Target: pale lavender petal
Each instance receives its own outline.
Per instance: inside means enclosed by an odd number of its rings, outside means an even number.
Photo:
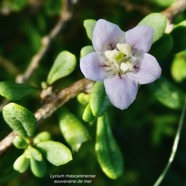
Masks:
[[[102,19],[99,19],[96,23],[96,24],[93,31],[93,35],[92,42],[96,52],[101,53],[105,52],[107,50],[111,50],[115,48],[117,43],[121,43],[124,42],[124,33],[117,25]]]
[[[81,57],[80,64],[80,68],[82,72],[86,78],[94,81],[103,81],[105,79],[106,75],[106,73],[101,65],[100,57],[94,52],[90,53],[82,58]]]
[[[104,82],[106,93],[108,96],[112,104],[116,107],[122,110],[128,108],[132,103],[135,100],[138,89],[138,83],[135,79],[131,79],[126,76],[121,78],[117,77],[114,77],[109,79],[105,79]]]
[[[154,34],[153,28],[152,28],[149,26],[137,26],[127,31],[125,35],[126,39],[126,42],[131,45],[134,49],[142,50],[143,52],[147,52],[149,51],[152,44],[153,38],[153,32]]]
[[[143,57],[142,57],[140,62],[138,66],[136,67],[138,68],[136,73],[133,73],[133,74],[138,80],[139,84],[145,84],[150,83],[154,81],[160,77],[162,71],[160,66],[156,59],[156,58],[151,55],[147,53],[144,53]]]

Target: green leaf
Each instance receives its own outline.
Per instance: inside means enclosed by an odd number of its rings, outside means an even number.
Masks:
[[[33,113],[28,110],[25,108],[15,103],[10,103],[3,107],[2,113],[3,111],[3,116],[7,124],[15,131],[20,135],[24,137],[32,137],[35,131],[36,127],[36,119]]]
[[[30,145],[29,145],[27,149],[32,158],[33,158],[38,161],[42,161],[43,159],[42,154],[35,148]]]
[[[51,136],[49,132],[45,131],[40,133],[33,139],[34,144],[41,143],[39,142],[47,141],[51,140]]]
[[[170,56],[170,53],[173,47],[173,43],[174,43],[172,36],[169,34],[164,34],[160,39],[153,44],[151,48],[149,53],[156,57],[158,61],[159,60],[162,60]]]
[[[88,104],[85,108],[84,112],[83,113],[82,119],[87,122],[92,122],[95,118],[90,107],[90,104]]]
[[[82,104],[83,105],[87,105],[88,104],[90,99],[90,95],[88,95],[90,94],[80,93],[77,97],[78,102]]]
[[[23,84],[19,84],[12,82],[2,81],[4,82],[0,82],[0,95],[8,99],[8,100],[15,101],[22,99],[22,98],[31,94],[35,92],[36,92],[37,89],[34,87],[30,85]]]
[[[97,124],[96,137],[96,144],[95,146],[97,158],[100,165],[103,171],[108,177],[112,179],[116,179],[123,174],[123,168],[124,164],[122,155],[120,150],[114,138],[111,130],[110,125],[108,118],[108,117],[106,114],[98,118]]]
[[[89,134],[86,128],[85,127],[77,117],[71,113],[66,109],[64,109],[64,108],[60,110],[59,121],[60,119],[60,129],[64,137],[67,142],[71,147],[74,151],[78,151],[81,146],[82,143],[86,141],[90,138]]]
[[[171,68],[171,72],[174,79],[178,82],[180,82],[184,80],[185,78],[186,80],[186,50],[176,55],[173,61]]]
[[[165,8],[166,7],[171,6],[171,4],[172,4],[176,1],[174,0],[150,0],[151,3],[152,1],[152,3]]]
[[[59,142],[51,141],[44,141],[46,142],[41,142],[36,145],[41,151],[42,152],[43,152],[47,159],[50,163],[56,166],[59,166],[67,163],[72,160],[72,156],[71,152],[68,147],[67,147],[63,144]]]
[[[174,40],[174,44],[172,52],[175,54],[176,53],[181,52],[181,51],[186,49],[186,25],[182,24],[184,25],[181,24],[180,26],[176,26],[171,33],[172,36]]]
[[[96,82],[92,88],[90,98],[90,107],[92,111],[93,115],[97,117],[101,115],[107,110],[110,105],[110,102],[105,92],[105,88],[104,87],[103,82]]]
[[[152,13],[148,15],[139,22],[139,25],[146,25],[151,26],[154,30],[153,42],[154,42],[161,38],[165,31],[166,26],[167,22],[166,17],[163,15],[159,13]]]
[[[75,55],[67,51],[62,51],[57,57],[55,60],[53,65],[49,73],[47,80],[48,84],[50,85],[61,78],[65,77],[72,73],[76,67],[76,59]]]
[[[26,140],[22,137],[18,135],[18,136],[15,137],[13,141],[14,146],[19,149],[25,149],[26,148],[28,144]]]
[[[181,109],[183,105],[184,101],[184,96],[183,92],[178,89],[174,84],[168,81],[168,80],[164,78],[161,78],[149,86],[151,87],[154,94],[158,101],[159,101],[164,105],[172,109]]]
[[[90,40],[92,40],[92,36],[94,27],[96,23],[96,20],[92,19],[89,19],[85,20],[83,24],[86,30],[87,35]]]
[[[89,45],[90,46],[86,46],[81,49],[80,54],[80,58],[81,58],[94,51],[94,50],[93,46]]]
[[[13,168],[17,171],[21,173],[25,172],[28,168],[30,163],[30,161],[26,156],[24,152],[23,154],[16,159],[13,165]]]
[[[46,162],[44,160],[40,161],[38,161],[31,157],[30,160],[30,165],[32,173],[37,177],[43,177],[47,171]]]

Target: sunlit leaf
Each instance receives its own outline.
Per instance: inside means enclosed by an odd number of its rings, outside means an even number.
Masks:
[[[118,146],[115,140],[111,130],[109,121],[107,115],[102,115],[104,116],[99,117],[97,122],[96,139],[96,146],[95,146],[97,158],[98,158],[98,161],[103,171],[108,177],[112,179],[116,179],[123,174],[123,168],[124,164],[122,155]]]
[[[76,59],[75,55],[67,51],[61,51],[63,52],[59,53],[49,73],[47,80],[48,84],[52,84],[53,83],[61,78],[65,77],[71,74],[74,70],[76,66]]]
[[[26,157],[25,153],[24,153],[18,157],[15,161],[13,165],[13,168],[17,171],[21,173],[25,172],[28,168],[30,164],[30,160]]]
[[[108,108],[110,106],[110,102],[106,94],[105,89],[103,83],[104,82],[96,82],[92,88],[90,98],[90,107],[94,116],[99,116],[103,114]]]
[[[3,111],[3,116],[7,124],[15,131],[20,135],[26,137],[32,137],[35,131],[36,127],[36,119],[33,113],[28,110],[25,108],[15,103],[10,103],[3,107],[2,113]]]
[[[71,113],[66,109],[62,108],[64,109],[61,109],[59,115],[60,125],[60,129],[64,137],[67,142],[71,147],[74,151],[78,151],[81,146],[83,142],[87,141],[90,137],[88,132],[84,125],[81,122],[76,116]]]
[[[92,36],[94,27],[96,23],[96,20],[92,19],[88,19],[84,21],[84,24],[83,24],[86,30],[87,35],[90,40],[92,40]]]
[[[90,53],[94,51],[94,50],[93,46],[89,45],[90,46],[86,46],[81,49],[80,54],[80,58],[81,58]]]
[[[53,141],[44,141],[46,142],[41,142],[36,145],[44,154],[45,155],[47,160],[52,164],[56,166],[59,166],[67,163],[72,160],[72,156],[71,152],[68,147],[67,147],[63,144],[59,142]]]
[[[27,147],[28,144],[26,140],[22,137],[18,135],[18,136],[15,137],[13,141],[14,146],[19,149],[23,149]]]
[[[14,83],[15,82],[2,81],[4,82],[0,82],[0,95],[8,99],[8,100],[15,101],[19,100],[35,92],[36,92],[37,89],[34,87],[30,85]]]
[[[171,72],[174,79],[179,82],[184,81],[182,80],[186,79],[186,51],[184,51],[176,55],[173,61],[171,68]]]
[[[154,42],[161,38],[163,35],[165,31],[166,25],[167,24],[166,17],[160,13],[152,13],[148,15],[142,19],[139,23],[139,25],[146,25],[151,26],[154,30],[153,42]]]

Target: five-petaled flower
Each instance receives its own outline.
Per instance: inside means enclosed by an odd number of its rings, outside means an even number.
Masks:
[[[125,109],[135,100],[138,89],[138,84],[146,84],[152,82],[161,76],[161,69],[155,57],[147,53],[150,49],[153,39],[153,29],[148,26],[137,26],[131,29],[124,33],[118,26],[103,19],[99,19],[96,23],[94,28],[93,33],[92,41],[95,52],[90,53],[82,58],[81,57],[80,63],[80,67],[82,72],[86,78],[95,81],[103,81],[105,88],[106,93],[110,100],[112,104],[116,107],[120,109]]]

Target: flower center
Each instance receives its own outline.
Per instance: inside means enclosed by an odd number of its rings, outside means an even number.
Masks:
[[[112,74],[117,74],[122,75],[133,70],[133,64],[131,62],[132,53],[131,50],[131,46],[127,44],[118,43],[116,46],[117,48],[113,50],[109,50],[105,51],[105,55],[108,60],[106,65],[105,66],[105,70],[114,73]]]

